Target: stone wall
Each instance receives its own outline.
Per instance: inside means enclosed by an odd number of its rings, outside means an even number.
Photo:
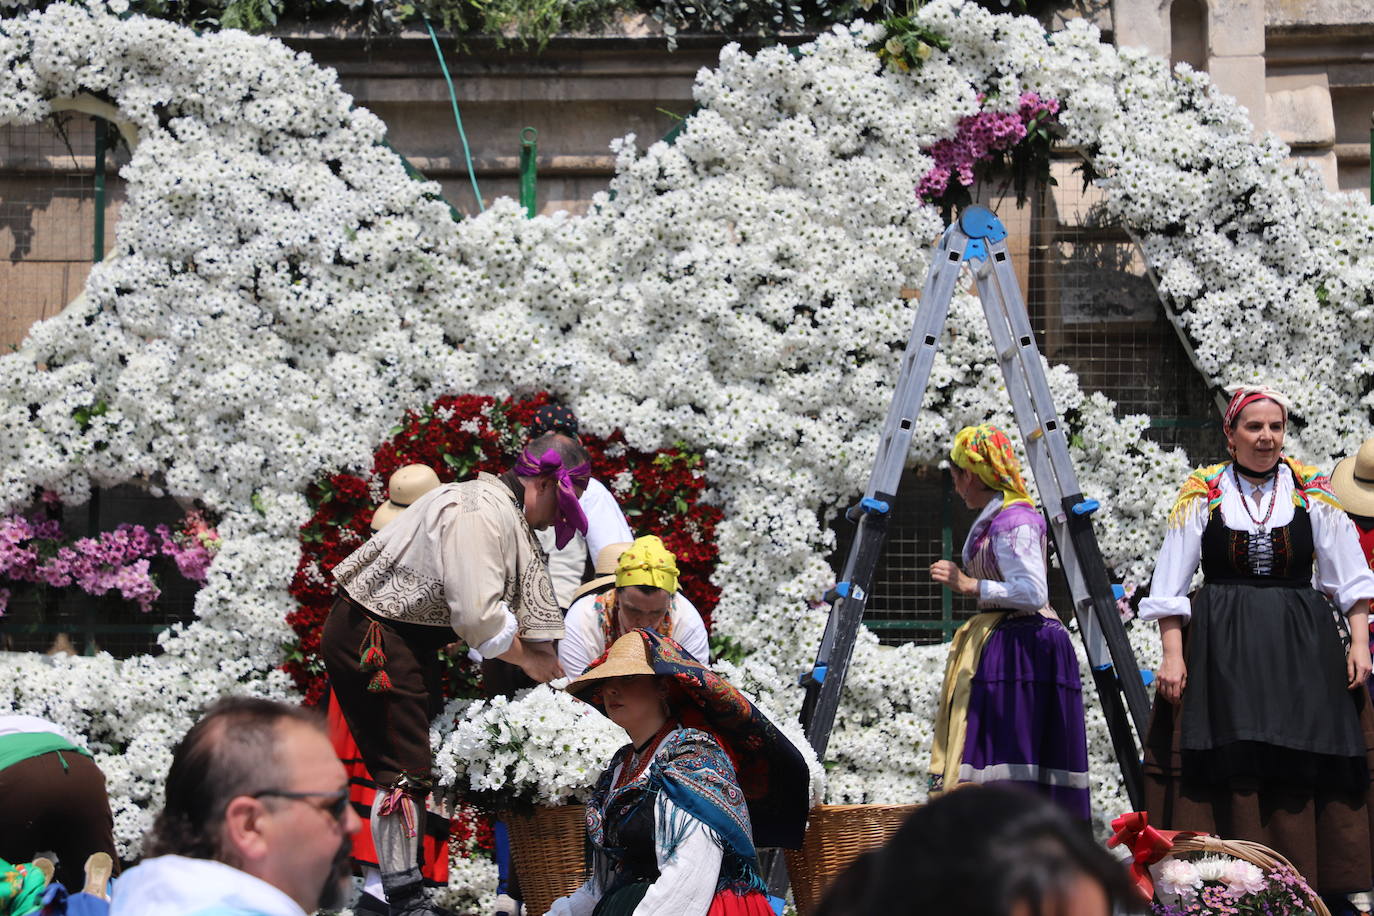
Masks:
[[[1374,62],[1367,50],[1374,39],[1374,5],[1361,0],[1113,0],[1113,18],[1117,44],[1143,46],[1159,54],[1205,67],[1218,85],[1246,106],[1257,131],[1272,131],[1293,148],[1294,158],[1308,161],[1319,170],[1328,188],[1370,192],[1370,118],[1374,107]]]
[[[671,130],[694,107],[690,88],[697,70],[716,61],[723,40],[688,37],[675,53],[641,24],[632,22],[615,37],[567,37],[554,40],[542,53],[498,47],[486,39],[460,51],[451,38],[442,42],[470,145],[476,181],[484,200],[517,195],[521,130],[531,126],[538,132],[538,210],[581,212],[612,175],[611,140],[632,132],[644,146]],[[1329,186],[1368,192],[1369,131],[1374,99],[1374,61],[1366,54],[1374,35],[1374,6],[1358,0],[1066,0],[1053,25],[1071,17],[1089,17],[1120,44],[1141,46],[1206,65],[1218,83],[1247,106],[1258,129],[1273,130],[1320,169]],[[32,321],[57,312],[82,289],[92,256],[94,211],[93,144],[89,118],[73,114],[62,137],[47,127],[0,130],[0,346],[18,344]],[[465,214],[478,210],[446,86],[429,34],[419,31],[368,41],[346,33],[296,29],[279,37],[337,71],[344,88],[388,122],[392,145],[424,173],[441,183],[448,201]],[[116,171],[121,161],[117,150],[108,164],[106,248],[113,241],[123,190]]]

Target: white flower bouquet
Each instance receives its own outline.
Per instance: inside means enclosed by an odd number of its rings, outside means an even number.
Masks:
[[[435,750],[436,790],[490,811],[529,811],[538,806],[555,806],[584,800],[617,749],[628,741],[625,731],[591,707],[560,690],[541,684],[510,699],[452,701],[430,733]]]

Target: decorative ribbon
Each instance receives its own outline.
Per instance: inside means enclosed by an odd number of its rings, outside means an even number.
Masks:
[[[527,450],[523,451],[514,468],[515,475],[522,477],[554,476],[557,483],[558,515],[554,522],[556,546],[561,549],[570,541],[575,533],[587,533],[588,521],[580,505],[575,487],[585,488],[590,478],[590,466],[585,462],[573,468],[565,468],[561,457],[555,449],[549,449],[537,458]]]
[[[406,786],[399,784],[386,792],[377,810],[380,816],[388,816],[399,812],[407,837],[416,837],[418,832],[417,823],[416,806],[415,802],[408,793]]]
[[[1282,393],[1273,388],[1263,385],[1233,385],[1224,389],[1231,397],[1224,413],[1223,422],[1224,428],[1228,430],[1233,428],[1240,414],[1247,405],[1259,400],[1270,400],[1279,405],[1283,413],[1285,422],[1292,406],[1291,401]]]
[[[1116,818],[1112,823],[1114,834],[1107,842],[1108,847],[1124,845],[1134,854],[1130,868],[1132,883],[1145,901],[1153,901],[1154,889],[1149,867],[1170,853],[1176,839],[1197,836],[1197,832],[1160,830],[1148,825],[1148,818],[1146,812],[1131,812]]]

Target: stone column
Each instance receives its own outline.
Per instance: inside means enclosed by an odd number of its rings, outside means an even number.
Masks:
[[[1216,87],[1236,98],[1248,111],[1257,135],[1266,130],[1265,61],[1265,6],[1263,0],[1208,0],[1208,68]]]

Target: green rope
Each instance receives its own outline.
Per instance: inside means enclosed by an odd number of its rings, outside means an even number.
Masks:
[[[464,130],[455,90],[441,47],[434,29],[427,16],[423,16],[424,20],[438,57],[442,72],[447,84],[456,125],[461,140],[468,173],[479,211],[484,212],[484,204],[476,180],[468,140]]]

